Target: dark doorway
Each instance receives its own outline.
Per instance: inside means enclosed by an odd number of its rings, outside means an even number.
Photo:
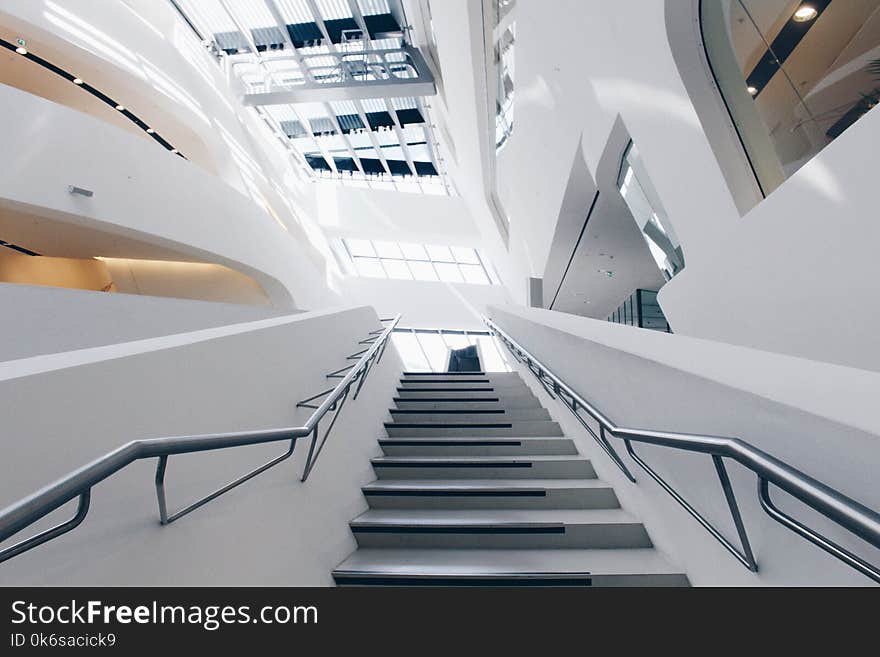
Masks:
[[[449,361],[448,372],[477,372],[481,371],[481,367],[478,352],[475,344],[461,349],[455,349],[451,351]]]

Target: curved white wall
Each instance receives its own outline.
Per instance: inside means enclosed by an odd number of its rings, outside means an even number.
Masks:
[[[251,200],[202,169],[134,135],[83,114],[10,87],[0,86],[0,120],[5,130],[6,164],[0,174],[0,206],[27,208],[28,213],[138,239],[198,260],[223,264],[255,277],[278,306],[303,305],[300,294],[308,300],[310,286],[318,290],[324,282],[305,254],[305,249],[287,230]],[[71,184],[94,191],[92,198],[73,195],[66,190]],[[101,252],[93,255],[127,257],[125,252]]]
[[[543,275],[565,194],[566,182],[580,143],[588,171],[593,177],[618,116],[638,146],[654,185],[683,245],[687,268],[664,288],[659,300],[676,332],[858,367],[880,370],[880,339],[872,328],[880,322],[880,309],[869,301],[880,270],[875,252],[880,239],[880,225],[875,220],[877,197],[872,176],[875,144],[880,136],[880,113],[872,111],[756,207],[742,217],[706,133],[706,125],[726,118],[699,116],[683,82],[669,43],[699,59],[698,24],[667,31],[666,2],[558,2],[516,1],[516,64],[514,129],[497,162],[500,198],[510,218],[510,249],[494,248],[492,255],[514,298],[521,299],[524,275]],[[482,202],[482,179],[467,167],[486,155],[478,130],[487,117],[480,3],[452,0],[431,5],[441,67],[448,126],[456,145],[460,165],[455,180],[487,240],[498,233]]]

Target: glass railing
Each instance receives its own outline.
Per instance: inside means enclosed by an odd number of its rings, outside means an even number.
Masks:
[[[701,0],[701,21],[703,38],[711,68],[765,196],[876,105],[880,96],[880,0]]]
[[[672,332],[669,324],[657,299],[657,291],[637,289],[608,317],[608,322],[623,324],[653,330],[670,333]]]

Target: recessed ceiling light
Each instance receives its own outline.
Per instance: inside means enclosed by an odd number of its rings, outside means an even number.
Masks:
[[[28,54],[28,50],[23,46],[19,46],[16,48],[16,52],[21,55],[25,55]]]
[[[758,93],[758,89],[757,88],[753,86],[749,86],[747,89],[750,95],[754,96]]]
[[[83,80],[79,78],[74,78],[72,81],[73,83],[77,85],[81,85],[83,84]]]
[[[155,132],[155,130],[151,128],[147,128],[146,130],[147,134],[154,134]]]
[[[807,5],[803,5],[797,9],[792,18],[797,22],[806,22],[812,20],[816,17],[818,12],[814,7]]]
[[[120,111],[124,111],[125,109],[125,107],[123,105],[119,104],[117,104],[115,108],[116,110]]]
[[[171,149],[171,153],[173,154],[177,154],[179,153],[178,149],[174,148],[175,149]]]

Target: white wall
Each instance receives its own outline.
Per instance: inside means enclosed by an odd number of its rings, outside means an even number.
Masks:
[[[257,278],[276,305],[290,307],[291,302],[301,306],[319,299],[327,304],[328,287],[324,273],[318,271],[307,257],[308,246],[242,194],[200,168],[125,131],[78,112],[15,89],[0,85],[0,119],[7,130],[5,144],[11,156],[0,175],[0,204],[35,215],[137,239],[181,254],[180,260],[191,259],[223,264]],[[94,191],[91,199],[73,195],[67,192],[68,185],[75,185]],[[111,248],[95,255],[126,257],[128,252]]]
[[[880,423],[871,409],[880,392],[880,374],[682,336],[665,334],[549,311],[508,306],[491,308],[491,317],[545,365],[620,426],[737,437],[781,459],[873,509],[880,509],[880,492],[876,485],[876,472],[880,462]],[[687,573],[693,584],[724,585],[865,585],[870,581],[774,522],[758,506],[754,475],[735,463],[726,463],[760,569],[757,574],[749,573],[627,456],[621,440],[611,440],[639,481],[631,485],[562,405],[549,399],[526,370],[523,374],[582,452],[591,458],[601,478],[612,483],[623,505],[643,521],[658,548]],[[736,544],[736,535],[710,457],[636,444],[636,451]],[[875,564],[880,562],[880,552],[777,490],[771,494],[780,507]]]
[[[0,284],[0,306],[9,310],[0,315],[0,361],[116,343],[265,318],[276,315],[278,311],[265,307],[87,291],[48,287],[37,287],[14,284]]]
[[[9,0],[0,9],[0,33],[9,36],[25,35],[31,51],[74,72],[92,85],[120,101],[172,143],[199,168],[209,173],[197,187],[189,179],[191,203],[224,202],[230,195],[205,181],[212,178],[248,198],[229,203],[228,212],[238,212],[242,229],[253,231],[256,224],[283,224],[291,235],[280,232],[273,236],[277,248],[266,247],[266,255],[286,260],[287,279],[281,285],[290,289],[299,308],[315,308],[339,303],[331,288],[336,266],[314,217],[304,210],[313,186],[295,166],[289,154],[252,110],[242,108],[238,100],[239,90],[168,3],[151,0],[130,0],[108,3],[98,0]],[[167,162],[179,161],[151,139],[133,137],[141,148],[131,152],[112,141],[116,155],[128,165],[130,158],[140,161],[151,150],[167,176],[176,177],[179,169]],[[200,216],[216,212],[208,205],[199,209]],[[105,154],[98,149],[92,153],[95,162]],[[126,166],[118,173],[132,175],[132,169]],[[154,227],[151,222],[138,226],[148,231]],[[190,213],[190,207],[171,208]],[[125,222],[124,215],[114,219]]]
[[[523,275],[543,275],[573,159],[580,144],[587,167],[593,177],[618,116],[638,146],[654,185],[682,243],[687,269],[664,288],[659,300],[675,332],[875,370],[880,369],[880,344],[872,328],[880,319],[880,310],[867,299],[880,271],[874,252],[880,228],[874,219],[873,145],[880,135],[880,114],[872,111],[770,196],[742,217],[705,130],[726,121],[720,101],[698,116],[670,48],[670,38],[676,39],[678,53],[702,69],[708,86],[708,73],[700,58],[696,21],[688,15],[667,34],[666,2],[590,2],[559,0],[551,8],[538,0],[518,0],[516,7],[516,64],[514,130],[498,161],[498,192],[510,222],[510,249],[496,248],[491,256],[517,301]],[[486,94],[480,4],[462,0],[431,4],[442,75],[444,99],[434,104],[445,112],[459,157],[455,181],[488,242],[497,231],[485,212],[480,165],[488,156],[485,136]],[[735,159],[735,146],[717,152]],[[747,166],[743,160],[724,166]],[[727,139],[737,139],[728,127]]]
[[[270,305],[270,301],[263,289],[254,279],[224,266],[210,263],[175,262],[148,260],[103,258],[112,277],[115,292],[208,301],[231,304]]]
[[[315,213],[324,232],[333,236],[428,244],[478,246],[481,238],[462,197],[421,194],[347,187],[325,181],[314,184],[316,199]]]
[[[487,305],[510,303],[510,297],[506,289],[499,285],[482,285],[383,279],[351,276],[345,279],[343,289],[349,303],[365,303],[375,308],[380,317],[391,317],[399,313],[403,314],[399,325],[416,328],[485,329],[481,318],[486,312]]]
[[[295,402],[327,387],[326,373],[346,364],[345,356],[358,348],[357,342],[379,325],[375,314],[365,307],[338,312],[310,313],[52,357],[39,357],[0,367],[0,404],[5,421],[0,469],[0,506],[5,506],[105,452],[135,438],[302,425],[307,415]],[[368,458],[379,454],[377,440],[401,365],[393,349],[388,349],[356,400],[347,404],[307,484],[298,482],[307,445],[298,445],[292,458],[171,525],[159,527],[153,483],[155,460],[138,462],[93,489],[90,515],[74,532],[0,565],[0,585],[328,585],[332,568],[356,548],[347,522],[367,508],[359,488],[374,477]],[[285,444],[170,457],[165,480],[170,510],[181,507],[285,450]]]

